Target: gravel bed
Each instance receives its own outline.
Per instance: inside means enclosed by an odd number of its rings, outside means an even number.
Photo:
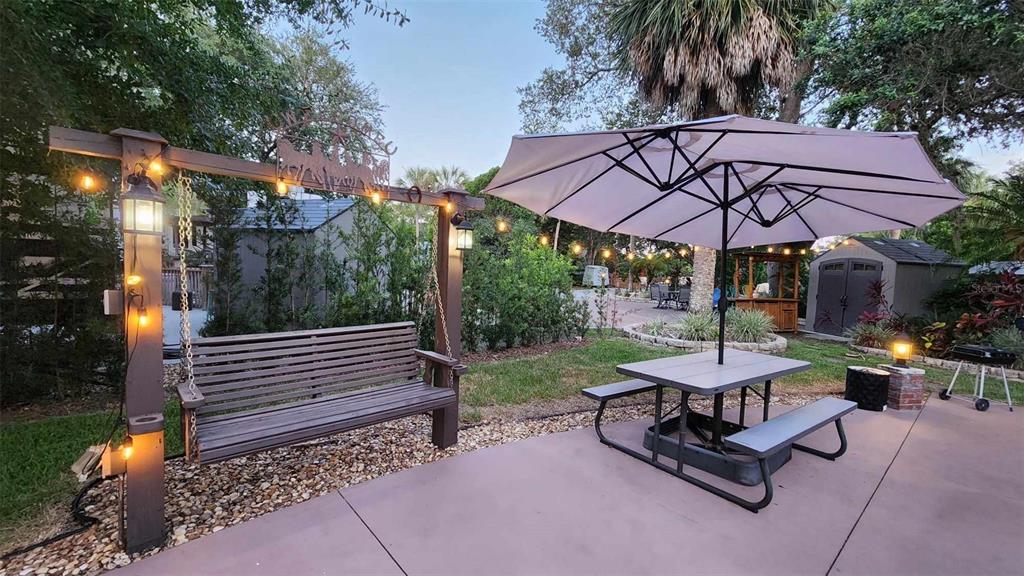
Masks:
[[[163,546],[140,555],[129,555],[121,551],[118,535],[118,481],[107,481],[94,488],[85,500],[85,513],[100,519],[97,525],[82,533],[0,563],[0,576],[21,576],[51,574],[79,575],[98,574],[267,513],[370,479],[450,456],[531,437],[593,426],[594,409],[544,417],[526,418],[514,421],[486,422],[461,429],[458,445],[442,451],[430,444],[430,419],[426,416],[398,420],[320,440],[200,467],[192,466],[179,459],[166,462],[166,497],[167,539]],[[606,411],[606,422],[651,418],[650,404],[612,407]],[[815,398],[786,394],[773,400],[782,404],[802,404]],[[711,404],[705,399],[692,401],[693,408],[706,411]],[[728,397],[726,405],[736,405],[737,399]],[[756,406],[754,397],[747,406]]]

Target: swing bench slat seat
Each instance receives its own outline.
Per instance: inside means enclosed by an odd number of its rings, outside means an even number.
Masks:
[[[457,430],[458,378],[466,369],[455,360],[440,353],[416,350],[417,336],[412,321],[386,324],[197,339],[193,344],[195,392],[184,381],[177,386],[182,408],[182,427],[187,455],[197,455],[200,462],[208,463],[310,440],[416,414],[433,413],[433,442],[443,448],[454,443]],[[195,416],[195,437],[190,433],[190,419]],[[426,366],[421,376],[420,361]]]

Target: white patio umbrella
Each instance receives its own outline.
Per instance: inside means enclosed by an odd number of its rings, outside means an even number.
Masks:
[[[602,231],[722,248],[813,240],[832,235],[916,227],[961,204],[965,197],[936,170],[913,133],[880,133],[809,127],[732,115],[692,122],[609,131],[514,136],[503,166],[484,192],[514,202],[535,212]],[[723,362],[726,278],[723,264],[721,280],[719,363]]]

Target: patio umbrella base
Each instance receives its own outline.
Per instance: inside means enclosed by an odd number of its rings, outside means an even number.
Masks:
[[[683,456],[685,466],[691,466],[735,483],[747,486],[754,486],[762,483],[763,478],[757,461],[742,455],[726,455],[722,452],[713,450],[701,445],[688,442],[685,446]],[[678,441],[679,416],[662,421],[661,428],[662,432],[658,450],[659,454],[674,461],[678,450]],[[788,446],[766,459],[769,468],[772,474],[790,460],[792,454],[791,447]],[[688,420],[690,428],[702,429],[702,424],[709,420],[707,416],[697,413],[690,413]],[[643,445],[648,450],[652,450],[654,435],[653,424],[645,430]]]

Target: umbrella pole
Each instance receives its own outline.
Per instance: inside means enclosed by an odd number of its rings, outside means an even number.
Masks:
[[[728,173],[729,165],[724,164],[722,211],[721,270],[719,279],[720,295],[718,303],[719,315],[718,356],[718,365],[724,364],[724,350],[726,319],[726,312],[729,304],[726,292],[727,274],[726,270],[728,259],[727,255],[728,235],[729,191],[729,177]]]

